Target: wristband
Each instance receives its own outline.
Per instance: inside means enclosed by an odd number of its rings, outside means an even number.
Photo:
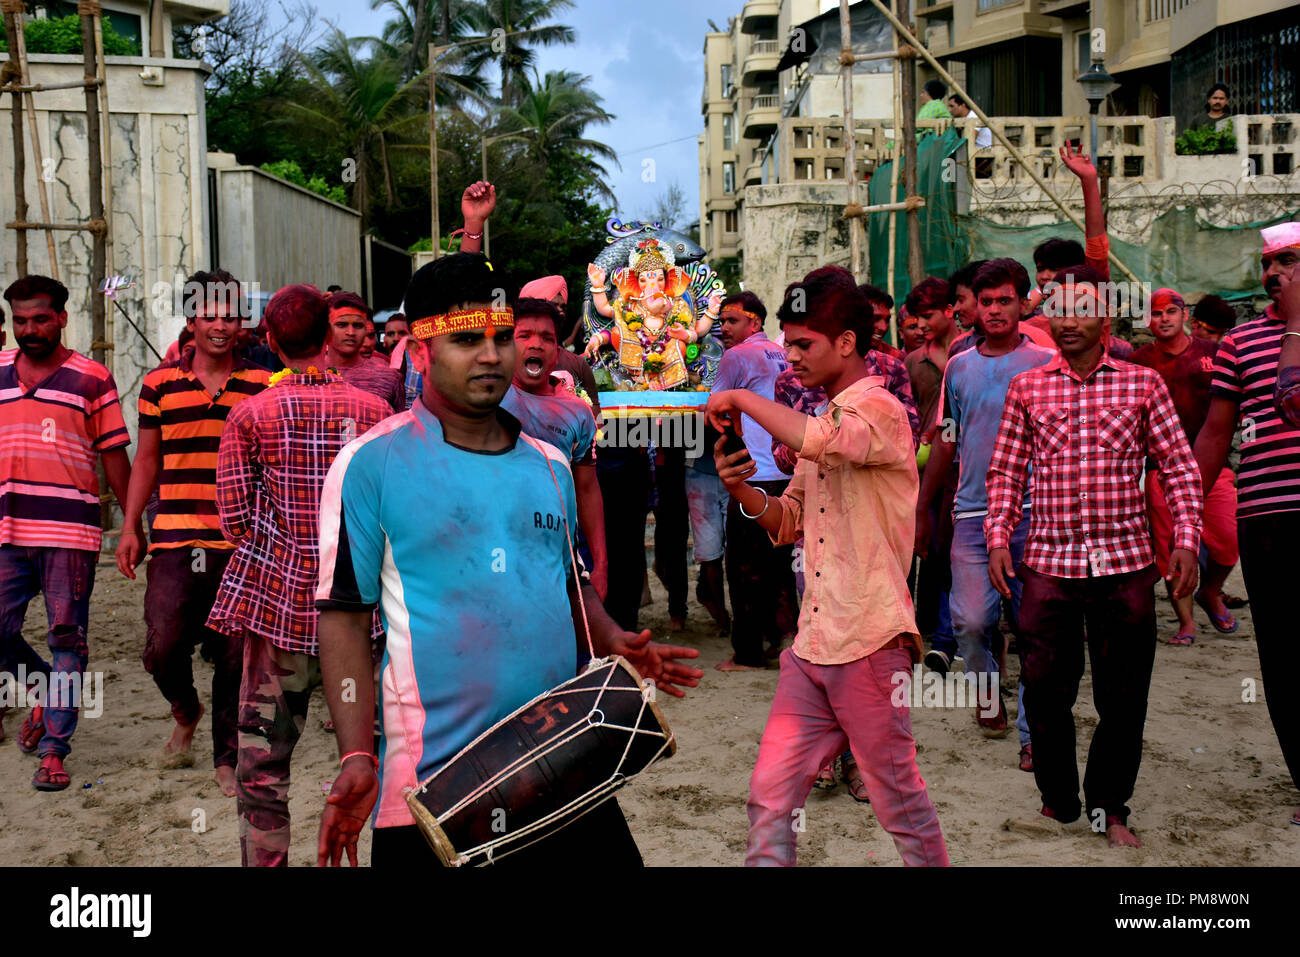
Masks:
[[[1300,332],[1292,331],[1287,331],[1282,333],[1282,338],[1289,336],[1294,336],[1300,338]]]
[[[367,751],[354,751],[343,755],[340,761],[340,768],[350,758],[356,756],[364,756],[370,759],[376,772],[378,767],[378,761],[377,756]]]
[[[743,505],[738,502],[739,512],[746,518],[753,520],[759,520],[766,512],[770,503],[769,497],[765,490],[759,488],[758,490],[764,495],[764,502],[763,509],[756,515],[751,515],[746,512]]]

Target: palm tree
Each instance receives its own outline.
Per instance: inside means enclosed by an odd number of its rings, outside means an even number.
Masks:
[[[531,82],[526,76],[520,88],[518,106],[503,106],[499,111],[499,127],[501,132],[521,131],[520,138],[527,142],[527,152],[541,170],[547,170],[558,158],[577,166],[593,178],[601,195],[613,202],[614,195],[605,184],[609,172],[597,160],[606,160],[618,165],[618,154],[605,143],[585,137],[586,129],[592,125],[606,125],[615,118],[601,107],[602,98],[590,88],[590,78],[571,71],[549,71],[541,81],[534,70]]]
[[[374,40],[367,38],[348,38],[336,26],[322,47],[300,59],[312,92],[309,102],[289,102],[284,105],[303,129],[345,145],[353,172],[351,204],[361,212],[363,233],[369,228],[373,192],[381,183],[386,204],[391,206],[396,199],[390,150],[401,148],[419,148],[427,122],[427,86],[424,74],[404,81],[401,64],[391,48],[379,43],[369,59],[359,56]]]
[[[500,39],[467,48],[466,67],[469,72],[477,74],[489,64],[495,64],[500,72],[500,101],[508,107],[515,105],[527,83],[529,71],[535,70],[536,52],[528,47],[574,43],[577,33],[572,27],[547,23],[561,11],[574,6],[573,0],[484,0],[466,7],[464,15],[482,37],[496,36]]]
[[[420,73],[427,65],[428,45],[436,39],[440,44],[454,43],[468,38],[473,28],[470,21],[470,10],[478,5],[470,0],[370,0],[371,10],[389,9],[395,16],[384,24],[381,40],[400,51],[404,64],[405,75],[410,78]]]

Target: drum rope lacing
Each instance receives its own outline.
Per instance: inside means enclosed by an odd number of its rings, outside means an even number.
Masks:
[[[645,766],[653,765],[673,743],[674,734],[642,729],[640,724],[649,704],[654,685],[647,680],[637,688],[612,688],[609,684],[618,667],[611,667],[599,689],[592,709],[559,738],[534,748],[486,780],[452,807],[436,817],[440,825],[527,766],[594,728],[604,727],[627,732],[628,738],[611,777],[575,801],[513,832],[460,852],[453,863],[458,866],[472,862],[476,856],[485,856],[487,863],[528,847],[542,837],[527,842],[523,838],[547,827],[560,817],[568,817],[565,826],[613,795],[628,780],[621,770],[638,735],[662,738],[662,744]],[[525,710],[543,700],[563,694],[590,694],[591,687],[565,688],[596,669],[618,662],[618,656],[602,659],[596,657],[578,571],[579,566],[568,521],[566,503],[549,456],[538,442],[521,433],[520,437],[539,451],[547,464],[558,496],[585,635],[591,659],[583,674],[533,699],[520,710]],[[641,699],[634,727],[609,723],[599,706],[606,693],[637,693]],[[420,787],[421,791],[446,768],[471,751],[496,729],[495,724],[468,744]],[[511,844],[509,851],[496,855],[497,846]],[[592,715],[601,714],[600,722],[591,722]]]

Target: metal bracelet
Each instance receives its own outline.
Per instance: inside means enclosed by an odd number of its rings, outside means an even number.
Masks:
[[[743,504],[738,502],[738,507],[741,514],[746,518],[753,520],[758,520],[765,514],[769,506],[770,502],[769,496],[763,488],[756,489],[764,495],[764,502],[763,509],[756,515],[750,515],[745,510]]]

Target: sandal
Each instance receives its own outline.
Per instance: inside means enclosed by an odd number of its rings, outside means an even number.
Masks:
[[[838,758],[821,769],[813,783],[814,788],[825,791],[832,791],[837,787],[839,779],[838,774]]]
[[[43,763],[35,773],[32,783],[36,790],[50,792],[61,791],[68,788],[70,784],[70,777],[62,767],[53,768]]]
[[[1222,634],[1232,634],[1238,630],[1239,624],[1229,610],[1222,616],[1217,615],[1211,608],[1208,603],[1201,594],[1197,593],[1194,597],[1195,602],[1207,615],[1216,631]]]
[[[1194,644],[1195,640],[1195,633],[1180,633],[1169,639],[1169,644],[1179,646],[1190,646]]]
[[[857,765],[855,761],[845,761],[844,766],[844,779],[851,797],[859,803],[870,804],[866,788]]]
[[[43,706],[34,706],[22,723],[17,741],[17,745],[22,752],[29,754],[34,753],[45,732],[45,727],[43,717]]]

